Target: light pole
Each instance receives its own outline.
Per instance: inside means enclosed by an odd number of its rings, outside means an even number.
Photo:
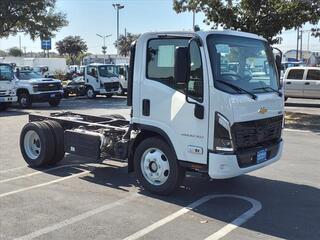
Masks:
[[[112,4],[112,5],[117,12],[117,42],[119,39],[119,10],[123,9],[124,7],[125,6],[118,3],[116,4]],[[117,45],[117,53],[119,53],[119,50]]]
[[[107,35],[104,35],[96,34],[97,36],[103,39],[102,54],[103,52],[104,58],[104,65],[106,62],[105,56],[106,54],[106,49],[107,49],[105,41],[106,38],[111,36],[111,34]]]

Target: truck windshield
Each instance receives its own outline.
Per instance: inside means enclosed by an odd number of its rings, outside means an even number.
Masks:
[[[26,80],[37,79],[41,78],[41,75],[35,72],[20,72],[19,80]]]
[[[0,81],[11,81],[13,78],[13,72],[12,68],[8,65],[0,65]]]
[[[246,92],[237,91],[231,84],[243,89],[253,94],[255,93],[272,92],[279,89],[280,85],[277,75],[273,54],[271,48],[266,41],[236,36],[217,34],[208,35],[208,46],[215,83],[215,87],[223,91],[236,94],[242,94]]]
[[[116,67],[114,66],[100,66],[98,67],[99,75],[102,77],[117,77],[116,71]]]

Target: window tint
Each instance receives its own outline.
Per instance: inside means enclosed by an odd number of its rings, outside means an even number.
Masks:
[[[320,70],[308,70],[307,76],[307,80],[320,80]]]
[[[193,98],[201,102],[203,101],[203,71],[200,50],[197,43],[194,41],[192,41],[190,47],[190,79],[188,85],[188,95]]]
[[[0,81],[9,81],[13,79],[13,73],[12,68],[8,65],[0,65]]]
[[[302,80],[303,78],[304,70],[302,69],[291,69],[289,72],[287,79],[293,79]]]
[[[181,46],[187,46],[188,42],[188,39],[155,39],[149,41],[148,45],[147,56],[147,78],[149,79],[156,80],[176,89],[179,88],[183,89],[183,86],[177,86],[175,82],[174,75],[174,61],[175,51],[176,47]]]

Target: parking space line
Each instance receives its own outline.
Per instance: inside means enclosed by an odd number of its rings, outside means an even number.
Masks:
[[[23,188],[9,192],[0,194],[0,198],[11,195],[22,192],[37,188],[38,188],[49,185],[56,183],[72,178],[83,175],[87,174],[92,170],[86,170],[80,173],[74,174],[73,174],[69,176],[64,177],[51,181],[40,184],[35,185],[28,187]]]
[[[136,194],[132,194],[131,196],[121,199],[112,203],[107,204],[98,208],[91,210],[76,216],[70,218],[60,222],[33,232],[27,235],[17,238],[15,239],[18,240],[30,240],[43,235],[54,231],[83,220],[87,218],[91,217],[95,215],[111,209],[118,206],[122,206],[123,204],[127,203],[140,196],[140,195]]]
[[[0,183],[3,183],[19,179],[28,177],[44,173],[59,169],[67,167],[77,166],[81,166],[81,164],[69,164],[67,165],[63,165],[47,169],[41,170],[39,170],[35,172],[23,175],[2,180],[0,180]]]
[[[211,240],[215,239],[216,240],[220,239],[227,234],[254,216],[257,212],[261,210],[262,206],[260,202],[254,199],[247,197],[238,195],[228,194],[213,194],[205,196],[174,213],[137,232],[123,239],[124,240],[133,240],[138,239],[173,220],[184,214],[205,203],[210,200],[217,198],[235,198],[244,200],[249,202],[252,204],[252,208],[247,211],[238,217],[221,229],[212,235],[205,240]]]

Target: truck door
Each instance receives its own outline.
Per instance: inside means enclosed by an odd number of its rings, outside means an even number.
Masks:
[[[304,69],[291,69],[287,70],[289,71],[285,79],[285,95],[289,97],[303,97],[304,80],[303,79],[304,73]]]
[[[85,81],[87,85],[91,85],[94,89],[96,92],[99,88],[100,90],[100,83],[98,75],[98,70],[96,66],[88,66],[86,70],[86,72],[85,76],[86,80]]]
[[[149,39],[143,59],[145,68],[141,76],[140,101],[140,107],[139,116],[141,124],[149,125],[162,130],[170,139],[179,160],[205,164],[207,163],[207,146],[208,124],[208,113],[209,109],[207,105],[209,101],[207,92],[208,80],[204,70],[206,69],[203,50],[196,41],[191,41],[190,46],[190,64],[189,99],[193,100],[186,102],[186,84],[176,82],[174,75],[175,49],[178,47],[187,47],[190,39],[175,38],[156,38],[154,39]],[[195,116],[195,103],[204,107],[204,115],[202,119]]]
[[[304,89],[303,96],[307,98],[320,98],[320,70],[314,69],[308,69],[307,71],[305,85],[304,84]]]

